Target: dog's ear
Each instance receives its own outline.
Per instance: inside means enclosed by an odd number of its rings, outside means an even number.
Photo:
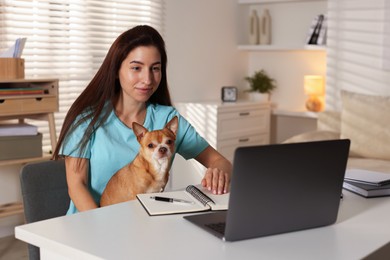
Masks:
[[[170,129],[176,136],[176,134],[178,127],[178,117],[177,116],[173,117],[166,125],[165,128]]]
[[[140,141],[148,131],[146,128],[139,124],[135,122],[133,122],[132,127],[133,131],[137,137],[137,139],[140,143]]]

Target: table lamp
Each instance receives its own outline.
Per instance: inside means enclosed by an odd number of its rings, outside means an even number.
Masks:
[[[324,94],[324,78],[323,76],[315,75],[308,75],[304,76],[304,90],[306,95],[308,95],[308,98],[306,102],[306,108],[310,111],[318,112],[322,110],[323,110],[323,100],[321,99]]]

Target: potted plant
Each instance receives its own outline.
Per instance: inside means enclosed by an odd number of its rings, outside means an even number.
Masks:
[[[268,75],[262,68],[262,70],[254,72],[253,76],[243,78],[250,84],[250,89],[246,91],[252,93],[251,98],[253,100],[264,100],[269,101],[271,92],[275,89],[276,89],[276,84],[275,80],[268,76]]]

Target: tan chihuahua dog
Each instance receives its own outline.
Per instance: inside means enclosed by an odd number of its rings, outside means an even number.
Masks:
[[[133,161],[125,166],[113,175],[109,181],[101,197],[100,206],[105,206],[135,199],[137,194],[146,193],[159,192],[163,191],[168,180],[172,154],[173,156],[177,129],[178,129],[178,119],[176,116],[167,123],[163,130],[149,131],[141,125],[134,122],[132,126],[135,134],[140,145],[140,151]]]

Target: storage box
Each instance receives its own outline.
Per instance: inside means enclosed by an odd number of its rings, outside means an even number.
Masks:
[[[23,79],[25,74],[24,73],[24,59],[18,58],[0,58],[0,80],[19,79]]]
[[[28,158],[38,157],[42,157],[42,135],[40,132],[38,135],[28,136],[8,136],[0,137],[0,160],[8,160]]]

